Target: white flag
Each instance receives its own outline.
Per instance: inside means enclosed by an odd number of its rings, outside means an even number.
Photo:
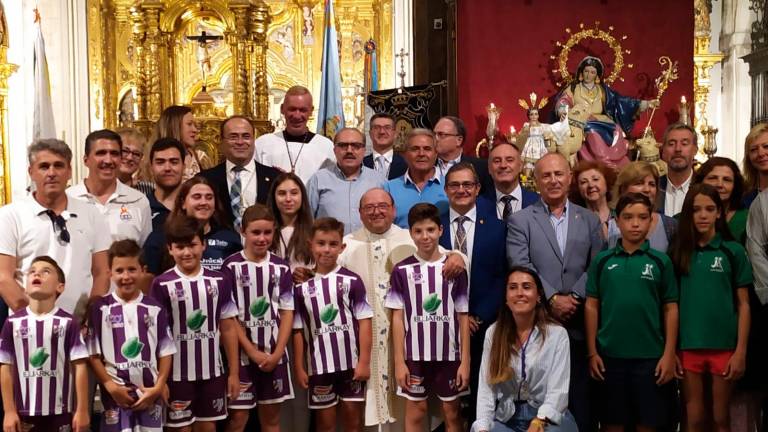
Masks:
[[[35,13],[36,32],[34,44],[33,63],[34,61],[34,82],[35,94],[34,111],[33,140],[44,138],[56,138],[56,132],[52,105],[50,83],[47,61],[45,51],[45,45],[41,28],[40,16],[36,8]]]

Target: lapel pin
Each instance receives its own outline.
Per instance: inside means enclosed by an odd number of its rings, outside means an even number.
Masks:
[[[480,224],[484,224],[484,219],[480,219],[479,222]]]

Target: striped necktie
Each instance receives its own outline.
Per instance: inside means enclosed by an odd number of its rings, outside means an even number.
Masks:
[[[234,166],[232,170],[234,177],[230,190],[230,195],[232,211],[234,216],[234,221],[235,229],[240,230],[240,228],[242,217],[242,188],[240,175],[244,168],[240,166]]]
[[[515,198],[513,196],[509,195],[504,195],[506,196],[501,197],[501,202],[502,201],[504,205],[502,215],[502,220],[506,222],[508,219],[512,214],[512,202]]]
[[[470,219],[463,215],[458,217],[454,220],[456,220],[458,225],[455,236],[454,249],[461,251],[465,255],[467,254],[466,235],[466,231],[464,227],[464,222]]]

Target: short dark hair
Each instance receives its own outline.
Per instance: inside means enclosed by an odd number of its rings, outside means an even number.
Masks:
[[[696,130],[691,126],[681,122],[677,122],[669,125],[665,130],[663,136],[662,144],[666,144],[669,135],[672,131],[679,130],[687,130],[692,134],[693,138],[692,142],[694,146],[698,147],[697,139],[698,139]]]
[[[224,132],[226,124],[231,121],[237,119],[241,119],[247,121],[251,128],[253,133],[255,133],[255,129],[252,123],[251,124],[251,119],[243,115],[235,114],[224,119],[220,125],[220,137],[224,139]]]
[[[430,203],[419,203],[410,208],[408,215],[408,223],[411,228],[417,223],[425,220],[429,220],[436,223],[439,226],[443,225],[441,223],[439,209],[434,205]]]
[[[244,233],[249,224],[254,221],[263,220],[269,221],[274,225],[276,222],[276,218],[272,213],[267,206],[259,203],[255,203],[257,204],[252,205],[245,210],[242,217],[241,225],[241,229]]]
[[[94,143],[98,140],[103,139],[111,141],[117,142],[121,150],[122,148],[122,139],[118,133],[109,129],[103,129],[95,131],[88,134],[85,140],[85,155],[88,156]]]
[[[440,120],[445,119],[450,120],[454,124],[456,131],[457,135],[461,136],[463,140],[466,140],[466,128],[464,123],[462,119],[458,117],[454,116],[445,116],[440,118]]]
[[[204,225],[195,219],[184,215],[177,215],[167,219],[164,226],[164,231],[167,245],[178,244],[190,244],[197,237],[202,243],[204,239]]]
[[[317,232],[337,232],[343,239],[344,233],[344,224],[338,220],[334,218],[330,217],[323,217],[315,220],[310,231],[311,233],[310,237],[313,238]]]
[[[372,116],[371,117],[369,121],[369,125],[373,123],[373,121],[382,118],[388,119],[392,121],[393,125],[396,124],[396,120],[394,116],[388,113],[377,113]]]
[[[184,145],[178,140],[174,138],[167,137],[165,138],[161,138],[155,141],[152,145],[149,154],[149,159],[151,163],[154,159],[155,153],[169,149],[174,148],[178,150],[180,154],[181,159],[184,160],[186,156],[186,151]]]
[[[44,262],[51,265],[55,269],[57,276],[59,282],[63,284],[65,283],[65,274],[62,269],[55,260],[51,257],[46,255],[42,255],[37,257],[33,259],[30,265],[34,264],[37,262]]]
[[[479,183],[479,177],[476,170],[473,165],[469,162],[464,161],[456,164],[451,167],[447,172],[445,176],[445,180],[446,186],[449,179],[455,172],[460,171],[466,170],[471,172],[476,183]]]
[[[144,265],[143,253],[142,249],[134,239],[124,239],[113,242],[108,250],[108,265],[111,267],[115,258],[134,258],[138,259],[140,265]]]
[[[623,210],[627,207],[631,205],[637,204],[641,204],[647,207],[649,213],[653,213],[653,204],[647,196],[643,194],[635,192],[627,192],[620,197],[617,203],[615,210],[617,216],[620,216]]]

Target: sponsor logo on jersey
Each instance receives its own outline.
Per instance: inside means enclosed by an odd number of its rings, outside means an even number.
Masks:
[[[714,256],[714,261],[710,267],[710,270],[714,272],[720,272],[720,273],[724,272],[724,270],[722,264],[722,257],[716,256],[715,258]]]
[[[653,281],[655,280],[653,274],[653,264],[645,264],[645,267],[641,274],[641,278],[644,279],[648,280]]]

